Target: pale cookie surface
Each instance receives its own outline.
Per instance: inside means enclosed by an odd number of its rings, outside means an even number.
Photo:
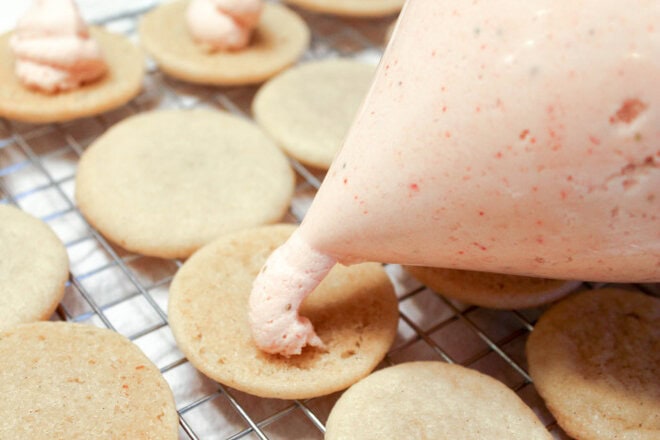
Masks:
[[[234,51],[221,51],[209,53],[192,39],[184,19],[188,1],[177,1],[158,6],[142,18],[139,28],[141,43],[158,64],[163,71],[176,78],[189,82],[212,85],[239,85],[259,83],[273,76],[294,63],[305,51],[309,45],[310,31],[306,24],[297,14],[285,7],[274,3],[266,3],[261,18],[248,47]]]
[[[438,293],[463,302],[489,308],[504,309],[518,309],[534,307],[554,301],[564,296],[579,287],[580,282],[548,279],[482,272],[415,266],[406,266],[405,269],[415,278]]]
[[[126,338],[112,331],[79,324],[44,322],[21,325],[0,334],[0,395],[4,396],[0,408],[0,439],[144,439],[165,440],[178,438],[178,418],[171,391],[158,370],[142,352]]]
[[[141,51],[124,36],[108,32],[99,28],[90,28],[91,35],[98,42],[109,70],[98,80],[71,91],[49,94],[29,89],[20,83],[14,72],[14,57],[9,46],[10,33],[0,36],[0,116],[21,121],[37,123],[60,122],[93,115],[119,107],[129,101],[141,91],[144,72],[144,57]]]
[[[394,21],[387,27],[385,35],[384,42],[384,43],[386,47],[389,43],[393,35],[397,23],[398,22]]]
[[[66,249],[54,232],[43,222],[16,208],[0,204],[0,330],[7,329],[17,324],[46,319],[52,314],[63,296],[69,265]]]
[[[401,9],[406,0],[285,0],[286,3],[298,6],[313,11],[323,13],[353,17],[379,17],[398,13]]]
[[[528,340],[526,348],[530,374],[538,391],[561,427],[572,437],[582,440],[604,440],[608,439],[649,440],[660,438],[660,299],[635,292],[608,288],[576,294],[556,304],[540,318]]]
[[[81,157],[76,180],[76,198],[82,213],[103,234],[114,242],[131,251],[164,258],[185,257],[222,234],[243,228],[278,221],[286,212],[294,190],[294,174],[286,158],[255,124],[223,112],[198,110],[171,110],[145,113],[126,119],[114,126],[92,144]]]
[[[326,170],[338,152],[363,99],[366,95],[375,72],[375,67],[361,62],[344,59],[335,59],[322,61],[310,62],[292,68],[272,79],[259,90],[253,102],[253,113],[256,121],[288,154],[305,164]]]
[[[379,370],[354,385],[342,395],[333,408],[326,423],[326,440],[435,439],[451,439],[474,440],[491,439],[528,440],[541,439],[548,440],[552,438],[530,408],[511,390],[495,379],[465,367],[439,362],[410,362]]]
[[[220,238],[193,255],[176,274],[170,289],[169,312],[170,324],[177,343],[192,364],[212,379],[253,395],[283,399],[306,398],[324,395],[346,388],[371,372],[384,357],[396,334],[398,318],[397,300],[390,282],[381,266],[375,263],[335,268],[316,290],[303,302],[301,314],[311,320],[327,351],[307,346],[301,355],[288,358],[261,352],[252,340],[248,317],[248,301],[253,281],[269,254],[286,240],[295,229],[294,225],[275,225],[244,231]]]

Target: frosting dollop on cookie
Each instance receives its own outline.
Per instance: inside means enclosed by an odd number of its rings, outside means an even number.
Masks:
[[[238,50],[248,46],[252,33],[259,21],[264,3],[260,0],[191,0],[186,12],[186,19],[189,31],[195,41],[211,52],[223,50]]]
[[[299,310],[303,301],[320,283],[337,262],[333,257],[320,253],[307,244],[308,243],[295,232],[288,241],[273,252],[253,284],[249,302],[250,306],[249,317],[252,334],[256,345],[265,352],[287,356],[299,355],[307,344],[324,349],[324,344],[317,334],[308,318],[299,315]]]
[[[96,80],[106,72],[107,66],[103,59],[99,45],[91,36],[73,0],[35,0],[25,15],[19,21],[10,41],[11,48],[16,58],[15,67],[16,74],[22,83],[29,87],[50,93],[75,89],[86,83]]]

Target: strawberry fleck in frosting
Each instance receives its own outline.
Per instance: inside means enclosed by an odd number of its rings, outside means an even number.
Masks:
[[[186,19],[189,31],[196,42],[203,46],[211,52],[217,51],[238,50],[248,46],[252,33],[259,21],[264,3],[260,0],[192,0],[186,12]]]
[[[28,11],[20,20],[10,40],[10,46],[16,58],[15,65],[15,72],[20,81],[27,86],[48,93],[71,90],[102,77],[107,69],[97,42],[92,38],[73,0],[34,0]]]

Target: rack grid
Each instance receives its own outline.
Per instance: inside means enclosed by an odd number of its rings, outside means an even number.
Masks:
[[[137,344],[159,368],[174,392],[179,415],[181,439],[319,439],[323,437],[325,420],[340,393],[314,399],[290,401],[257,398],[214,382],[195,370],[178,350],[168,325],[166,310],[168,286],[182,261],[152,258],[130,253],[110,243],[87,223],[76,207],[73,194],[77,161],[85,148],[114,123],[134,114],[158,108],[217,108],[250,119],[250,103],[258,87],[218,88],[189,85],[169,78],[150,64],[143,92],[128,104],[112,112],[63,124],[31,125],[0,119],[0,203],[13,204],[47,222],[64,242],[72,262],[65,297],[53,318],[105,327],[119,332]],[[390,265],[385,268],[395,283],[400,307],[399,331],[395,342],[381,366],[416,360],[440,360],[461,364],[493,376],[514,390],[536,413],[557,439],[569,438],[558,426],[536,392],[528,374],[523,345],[542,309],[498,311],[460,304],[431,291],[409,277],[400,266]],[[312,30],[312,45],[303,58],[350,57],[377,60],[382,52],[385,32],[393,17],[376,20],[350,20],[299,11]],[[296,195],[285,221],[299,222],[324,175],[290,160],[298,176]],[[97,23],[136,39],[138,16],[154,4],[107,16]],[[625,286],[658,295],[658,285]],[[584,282],[582,289],[595,287]]]

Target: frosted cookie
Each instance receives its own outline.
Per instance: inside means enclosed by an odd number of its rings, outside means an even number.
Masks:
[[[374,66],[351,60],[339,59],[309,62],[290,69],[267,82],[258,92],[253,101],[253,113],[256,121],[288,154],[305,164],[318,168],[327,169],[340,148],[363,99],[366,95],[375,71]]]
[[[259,83],[273,76],[292,64],[303,54],[309,45],[310,31],[306,24],[297,14],[285,7],[275,3],[266,2],[259,22],[247,47],[236,50],[209,52],[207,47],[196,42],[189,31],[185,18],[189,1],[176,1],[171,3],[162,4],[145,15],[140,22],[139,29],[141,43],[163,71],[176,78],[189,82],[212,85],[239,85]]]
[[[252,122],[222,112],[198,110],[187,111],[171,110],[139,114],[116,124],[92,144],[81,157],[76,178],[76,199],[83,215],[105,236],[126,249],[142,254],[166,258],[185,258],[197,249],[220,235],[239,229],[278,221],[286,212],[294,190],[294,174],[285,156]]]
[[[285,0],[286,3],[294,5],[316,12],[353,17],[379,17],[398,13],[401,9],[406,0]]]
[[[526,347],[530,373],[536,388],[560,426],[570,435],[581,440],[627,439],[646,440],[660,439],[660,299],[636,292],[607,288],[573,295],[555,305],[540,318],[529,338]]]
[[[471,271],[415,266],[404,267],[411,275],[431,289],[442,295],[467,303],[495,309],[518,309],[534,307],[554,301],[566,295],[577,288],[582,283],[575,281],[568,281]]]
[[[15,325],[49,318],[63,297],[65,285],[68,275],[69,264],[66,249],[60,240],[46,224],[16,208],[0,204],[0,330],[7,329]]]
[[[354,385],[342,395],[333,408],[327,421],[325,440],[436,439],[454,439],[471,440],[494,439],[527,440],[552,438],[533,412],[514,392],[498,381],[488,376],[458,365],[452,365],[441,362],[410,362],[379,370]]]
[[[325,350],[307,347],[300,355],[288,358],[260,351],[252,340],[248,317],[248,303],[252,282],[270,253],[285,241],[295,229],[295,225],[274,225],[243,231],[222,237],[194,254],[178,271],[170,288],[169,311],[170,324],[178,345],[193,365],[214,380],[253,395],[283,399],[306,398],[324,395],[346,388],[371,372],[384,357],[396,334],[398,318],[397,302],[391,283],[380,265],[373,263],[335,268],[323,282],[303,303],[301,313],[312,321],[318,334],[326,346]]]
[[[11,33],[0,35],[0,116],[16,120],[35,123],[60,122],[101,113],[123,105],[137,95],[141,89],[144,72],[144,58],[140,50],[125,37],[93,27],[90,31],[92,37],[97,40],[107,65],[107,71],[98,79],[71,90],[54,93],[47,93],[30,88],[21,83],[15,72],[15,57],[9,46]]]
[[[162,440],[178,438],[178,418],[171,391],[158,370],[142,352],[126,338],[109,330],[69,323],[42,322],[22,325],[0,334],[0,393],[3,397],[3,403],[0,407],[0,438],[7,439],[155,439]]]

